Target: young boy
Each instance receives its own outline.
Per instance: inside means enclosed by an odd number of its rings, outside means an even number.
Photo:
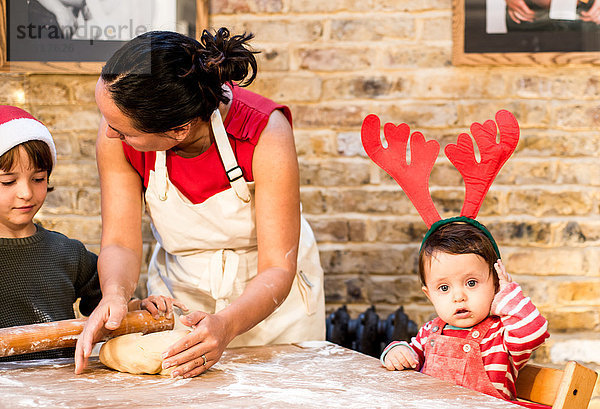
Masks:
[[[438,317],[424,325],[410,343],[394,341],[382,352],[381,362],[389,370],[413,369],[505,400],[514,400],[516,395],[515,382],[518,372],[526,363],[534,350],[540,346],[548,336],[547,323],[530,300],[522,294],[520,286],[507,274],[500,259],[498,249],[491,235],[484,226],[471,219],[464,221],[439,221],[439,227],[432,226],[430,235],[426,236],[419,254],[419,274],[423,291],[434,306]]]
[[[82,314],[89,315],[101,299],[101,292],[97,271],[97,256],[86,249],[82,243],[57,232],[47,230],[33,222],[34,217],[44,203],[47,193],[53,189],[48,186],[50,175],[56,162],[56,149],[48,129],[27,112],[19,108],[11,106],[0,106],[0,328],[71,319],[75,318],[73,307],[75,301],[80,298],[79,308]],[[131,300],[129,310],[144,308],[156,316],[161,310],[169,313],[173,305],[186,308],[174,300],[161,297],[153,297],[143,300]],[[65,348],[58,350],[44,351],[3,358],[0,361],[68,357],[73,357],[74,348]]]

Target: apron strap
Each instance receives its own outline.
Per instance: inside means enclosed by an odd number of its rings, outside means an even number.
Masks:
[[[215,252],[211,258],[210,263],[210,287],[211,295],[216,301],[215,312],[218,312],[225,308],[232,301],[228,299],[232,293],[235,280],[237,276],[240,258],[238,254],[234,251],[229,249],[224,249]]]
[[[248,203],[251,198],[249,190],[243,175],[242,170],[239,166],[232,149],[218,108],[213,111],[211,118],[211,122],[212,128],[219,154],[224,165],[227,177],[236,194],[243,202]]]
[[[155,169],[154,170],[156,178],[158,194],[161,201],[165,201],[167,199],[168,179],[166,164],[166,151],[156,151]]]

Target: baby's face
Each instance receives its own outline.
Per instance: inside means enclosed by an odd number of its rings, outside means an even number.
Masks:
[[[425,285],[422,289],[434,306],[439,317],[448,324],[458,327],[465,328],[476,325],[488,316],[495,293],[494,281],[488,265],[483,258],[475,254],[452,254],[437,252],[432,255],[429,263],[425,264]]]

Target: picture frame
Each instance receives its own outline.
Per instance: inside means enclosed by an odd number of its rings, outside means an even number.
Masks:
[[[100,72],[105,61],[119,48],[130,39],[148,30],[145,22],[150,20],[148,8],[144,9],[131,7],[131,16],[124,15],[121,1],[117,15],[112,17],[101,8],[100,2],[113,0],[86,0],[88,16],[82,10],[77,12],[75,19],[81,22],[74,31],[67,25],[57,24],[58,19],[35,0],[0,0],[0,72],[68,73],[83,74]],[[198,38],[202,30],[197,28],[209,28],[209,0],[187,0],[189,4],[178,8],[172,19],[164,26],[159,24],[160,29],[176,30]],[[181,16],[186,20],[195,4],[195,21],[181,21]],[[154,13],[160,19],[165,13]],[[54,23],[48,23],[48,15]],[[90,9],[98,13],[89,13]],[[95,9],[91,7],[96,2]],[[157,23],[155,18],[152,23]]]
[[[536,23],[515,25],[507,11],[505,0],[452,0],[452,61],[454,65],[476,66],[481,65],[564,65],[571,64],[600,65],[600,24],[582,21],[579,16],[574,20],[550,19],[550,11],[536,9],[536,13],[541,16]],[[582,0],[591,3],[599,0]],[[580,13],[580,2],[576,12]]]

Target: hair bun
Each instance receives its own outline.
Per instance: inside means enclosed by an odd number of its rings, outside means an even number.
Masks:
[[[200,41],[176,32],[168,31],[153,31],[142,34],[125,44],[111,56],[102,69],[101,77],[117,107],[130,118],[135,129],[148,133],[161,133],[177,129],[190,121],[198,118],[203,121],[208,122],[215,108],[230,101],[229,93],[224,90],[223,84],[235,81],[240,85],[248,85],[255,78],[257,66],[253,51],[246,48],[246,43],[253,35],[230,36],[228,29],[220,29],[212,35],[205,30]],[[245,80],[245,84],[238,83]]]
[[[200,47],[194,51],[192,57],[193,61],[191,71],[195,71],[198,75],[204,74],[215,75],[221,83],[236,81],[237,82],[244,81],[240,86],[247,86],[256,78],[257,64],[254,56],[257,52],[250,50],[247,43],[254,37],[253,34],[246,34],[230,36],[230,32],[227,28],[223,27],[216,31],[213,36],[208,30],[203,30],[200,42]]]

